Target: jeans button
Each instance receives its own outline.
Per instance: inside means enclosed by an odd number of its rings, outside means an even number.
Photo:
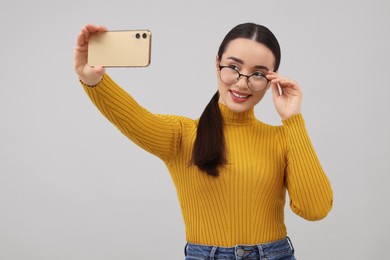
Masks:
[[[237,250],[237,255],[240,257],[244,256],[245,253],[243,249],[242,250],[241,248]]]

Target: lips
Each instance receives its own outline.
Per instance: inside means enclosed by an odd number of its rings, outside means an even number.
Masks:
[[[230,90],[229,91],[231,94],[232,99],[237,102],[244,102],[252,95],[248,94],[239,92]]]

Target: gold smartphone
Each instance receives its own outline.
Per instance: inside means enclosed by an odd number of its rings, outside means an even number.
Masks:
[[[95,33],[90,35],[88,46],[88,64],[91,66],[118,67],[145,67],[149,65],[151,60],[151,39],[152,35],[149,30],[129,30],[125,31],[111,31]]]

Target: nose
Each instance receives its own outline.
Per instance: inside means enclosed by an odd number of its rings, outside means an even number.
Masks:
[[[235,85],[241,89],[249,89],[248,83],[249,84],[247,77],[241,75]]]

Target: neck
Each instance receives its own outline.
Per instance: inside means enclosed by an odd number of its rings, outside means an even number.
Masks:
[[[223,121],[224,123],[229,124],[251,124],[257,121],[254,115],[254,109],[253,107],[245,111],[241,112],[235,112],[231,110],[225,105],[219,102],[218,104],[222,115]]]

